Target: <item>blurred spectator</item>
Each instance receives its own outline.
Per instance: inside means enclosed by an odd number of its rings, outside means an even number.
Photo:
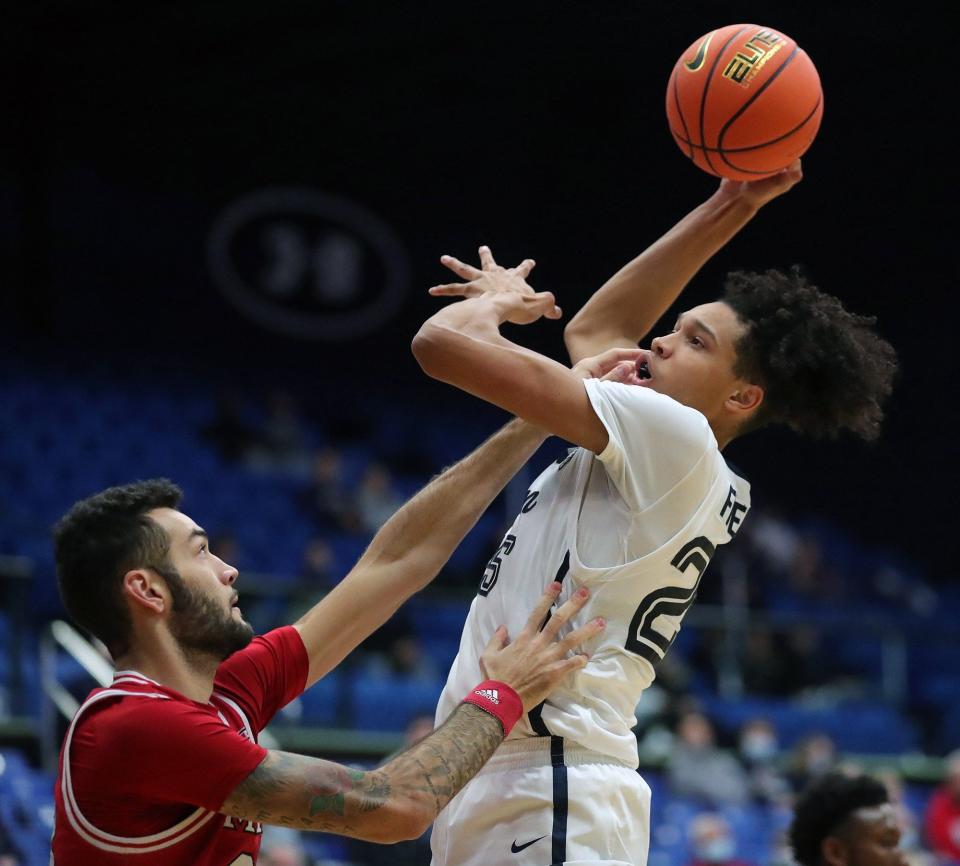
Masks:
[[[900,842],[900,848],[907,853],[922,852],[922,843],[920,831],[920,820],[905,799],[905,788],[903,780],[899,773],[893,770],[886,770],[876,774],[877,778],[886,788],[890,802],[894,808],[901,833]]]
[[[314,456],[310,478],[301,498],[303,507],[312,518],[318,528],[328,530],[356,531],[359,527],[352,501],[344,484],[342,458],[337,450],[329,447],[319,450]]]
[[[213,532],[209,540],[209,549],[220,559],[230,565],[242,570],[247,564],[234,532],[228,529]]]
[[[404,841],[390,845],[384,845],[353,839],[348,840],[347,847],[350,862],[358,866],[428,866],[431,861],[431,851],[430,844],[431,828],[427,828],[423,835],[413,840]],[[403,745],[399,751],[384,758],[384,764],[428,734],[434,729],[434,718],[432,713],[426,712],[414,717],[408,724],[405,730]]]
[[[690,689],[692,674],[690,667],[683,655],[674,648],[658,665],[656,679],[643,693],[635,709],[637,721],[636,732],[639,750],[646,760],[659,763],[666,760],[672,748],[674,737],[671,724],[685,708],[682,704]]]
[[[936,854],[945,860],[956,863],[960,862],[960,749],[948,755],[945,759],[945,777],[942,783],[934,792],[928,802],[924,819],[927,841],[929,845]]]
[[[635,715],[637,719],[636,734],[638,741],[638,750],[644,761],[654,762],[665,761],[671,752],[674,739],[673,732],[669,729],[668,720],[673,716],[672,699],[668,692],[655,681],[644,692],[635,709]]]
[[[260,853],[258,860],[259,866],[307,866],[308,860],[299,832],[289,828],[268,825],[264,825]]]
[[[672,795],[695,798],[715,806],[744,804],[748,798],[749,783],[746,772],[735,757],[718,749],[715,743],[715,733],[712,723],[701,712],[686,712],[679,720],[676,730],[676,740],[666,766],[668,782]]]
[[[818,688],[834,680],[836,676],[832,668],[829,657],[823,651],[822,631],[816,626],[808,624],[792,626],[782,637],[787,658],[791,667],[790,675],[792,687],[798,692]]]
[[[367,469],[354,499],[355,505],[362,529],[371,534],[376,532],[403,503],[401,496],[392,486],[392,480],[387,468],[374,462]]]
[[[371,656],[366,664],[366,672],[373,676],[393,676],[431,683],[439,680],[442,674],[433,659],[425,652],[421,643],[415,634],[408,633],[395,635],[385,649]]]
[[[880,566],[871,577],[871,585],[876,595],[892,604],[895,609],[907,608],[917,615],[928,617],[935,614],[939,601],[936,591],[921,580],[910,578],[894,565],[887,563]]]
[[[309,541],[304,549],[303,558],[298,576],[299,581],[307,592],[317,589],[332,588],[337,582],[336,569],[333,552],[329,544],[323,539],[318,537]]]
[[[408,724],[405,730],[405,747],[410,747],[431,733],[434,729],[434,714],[432,712],[416,715]]]
[[[808,604],[820,607],[832,601],[836,601],[843,597],[845,588],[845,576],[824,561],[823,552],[820,542],[813,535],[806,535],[801,538],[795,550],[788,572],[788,582],[793,591]]]
[[[275,391],[268,398],[267,415],[260,429],[257,444],[250,455],[248,463],[254,468],[292,474],[305,474],[309,472],[308,433],[305,423],[301,417],[297,403],[293,395],[285,391]]]
[[[359,648],[364,660],[364,669],[368,675],[383,677],[391,676],[414,679],[426,682],[435,682],[442,676],[434,660],[424,651],[412,619],[402,606],[388,621],[366,639]]]
[[[748,693],[767,696],[792,694],[802,686],[793,676],[791,663],[782,640],[775,640],[773,635],[768,629],[754,628],[747,632],[740,662],[740,666],[743,688]]]
[[[757,554],[774,570],[782,573],[787,570],[797,553],[800,541],[798,532],[790,523],[780,517],[774,509],[768,508],[761,511],[753,509],[750,521],[744,525],[748,542]]]
[[[822,733],[813,733],[801,740],[794,749],[787,775],[795,792],[803,791],[812,782],[831,770],[837,762],[837,751],[835,743],[829,735]]]
[[[765,866],[797,866],[790,843],[789,837],[786,829],[780,829],[775,833],[768,862]]]
[[[695,816],[690,823],[689,834],[693,856],[689,866],[746,866],[745,861],[736,858],[736,840],[729,824],[721,815],[713,813],[702,813]]]
[[[217,450],[221,457],[227,462],[234,463],[243,462],[258,442],[256,431],[244,420],[242,402],[236,394],[224,393],[217,398],[213,419],[200,430],[201,437]]]
[[[787,805],[791,798],[792,791],[788,780],[778,767],[780,751],[776,729],[770,720],[763,718],[753,718],[744,723],[739,731],[738,753],[749,779],[749,789],[752,797],[756,802],[774,806]]]

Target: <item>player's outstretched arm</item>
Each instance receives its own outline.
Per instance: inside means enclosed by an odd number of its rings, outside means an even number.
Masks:
[[[497,266],[488,247],[480,247],[482,270],[447,256],[442,259],[444,264],[468,282],[433,287],[429,292],[437,296],[461,296],[467,299],[445,307],[425,322],[413,340],[412,351],[427,375],[454,385],[574,443],[601,453],[608,442],[608,432],[591,406],[580,373],[508,340],[498,330],[504,322],[524,324],[544,316],[555,319],[560,315],[551,292],[536,292],[524,281],[534,264],[529,259],[513,270]],[[611,366],[619,361],[638,361],[644,353],[636,348],[617,349],[609,358]]]
[[[307,688],[329,671],[370,634],[381,626],[407,598],[430,583],[489,505],[544,440],[548,432],[516,420],[492,436],[475,451],[439,475],[394,514],[380,530],[350,573],[321,601],[296,623],[310,659]]]
[[[232,817],[304,829],[331,832],[383,843],[419,837],[438,814],[487,761],[505,737],[505,726],[540,703],[562,679],[586,665],[586,656],[575,650],[599,635],[605,625],[597,619],[558,640],[559,629],[585,604],[589,594],[583,589],[561,606],[540,630],[561,588],[556,582],[547,589],[520,635],[510,644],[502,627],[497,631],[480,660],[487,686],[497,688],[512,714],[503,722],[496,706],[490,712],[471,703],[462,703],[440,728],[381,767],[370,771],[358,771],[327,761],[272,750],[262,762],[226,799],[219,811]]]
[[[587,302],[565,327],[565,341],[572,363],[617,346],[636,346],[676,299],[687,284],[706,262],[746,225],[763,205],[792,188],[803,177],[799,159],[787,169],[772,177],[752,182],[723,181],[714,195],[690,213],[656,242],[612,276]]]

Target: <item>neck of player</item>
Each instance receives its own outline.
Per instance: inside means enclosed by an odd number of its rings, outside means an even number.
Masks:
[[[135,641],[128,652],[116,659],[117,670],[134,670],[170,689],[175,690],[191,700],[203,703],[209,702],[216,672],[222,660],[212,655],[193,651],[186,651],[167,630],[163,630]]]

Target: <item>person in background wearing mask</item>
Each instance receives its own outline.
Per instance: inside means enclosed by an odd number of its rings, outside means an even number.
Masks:
[[[736,858],[736,841],[730,825],[721,815],[714,813],[700,813],[690,823],[690,838],[693,857],[688,866],[747,866],[746,862]]]
[[[718,748],[713,723],[698,711],[687,711],[679,720],[676,727],[676,738],[666,765],[666,773],[669,790],[674,796],[692,798],[714,808],[726,805],[745,805],[748,797],[748,781],[745,771],[733,755]]]
[[[788,777],[795,793],[802,791],[815,780],[835,767],[838,760],[836,745],[829,735],[817,732],[810,734],[795,745],[788,772]]]
[[[753,800],[761,805],[782,806],[789,804],[792,793],[790,784],[778,766],[780,751],[777,733],[773,723],[765,718],[758,717],[746,721],[740,729],[738,745],[738,755],[749,779],[749,789]]]

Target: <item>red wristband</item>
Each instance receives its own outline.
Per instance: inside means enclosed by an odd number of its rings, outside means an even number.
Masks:
[[[523,714],[523,707],[521,699],[515,690],[507,684],[497,681],[484,681],[479,684],[465,697],[463,702],[474,704],[494,716],[500,721],[504,731],[504,737],[508,736],[513,727]]]

